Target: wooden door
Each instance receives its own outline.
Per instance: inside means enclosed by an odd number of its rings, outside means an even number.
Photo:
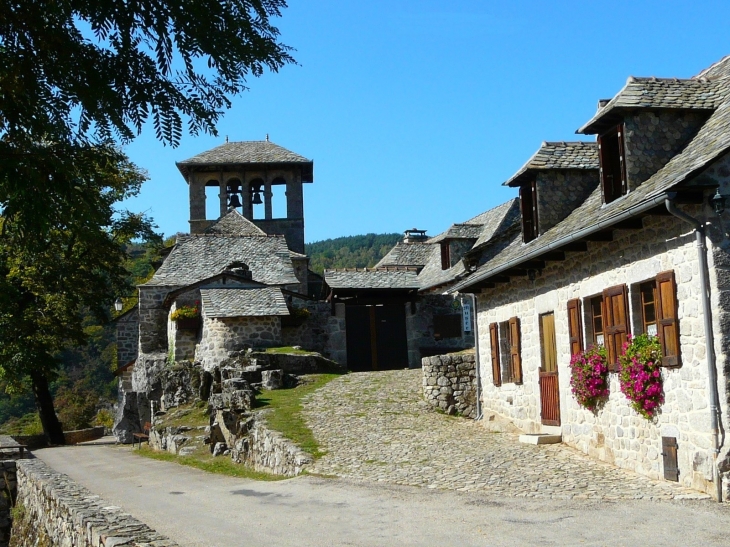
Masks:
[[[348,305],[346,308],[346,328],[347,360],[348,368],[353,371],[359,371],[372,370],[372,362],[373,354],[371,344],[371,322],[370,311],[373,306],[357,305]]]
[[[559,384],[558,375],[554,313],[540,315],[540,325],[542,364],[539,374],[541,409],[541,420],[543,425],[560,426]]]
[[[377,353],[377,368],[381,370],[408,368],[408,359],[405,304],[374,306],[374,313],[376,340],[375,346]]]

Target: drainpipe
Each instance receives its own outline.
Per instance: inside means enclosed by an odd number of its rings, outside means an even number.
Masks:
[[[461,294],[470,298],[472,306],[472,317],[473,329],[475,340],[475,356],[476,378],[477,389],[476,398],[476,414],[475,421],[482,420],[481,395],[480,361],[479,350],[479,338],[476,300],[475,295],[471,293],[456,293]]]
[[[722,502],[722,484],[717,463],[720,451],[719,434],[719,410],[717,384],[717,377],[714,347],[714,340],[711,315],[711,306],[708,279],[708,273],[706,239],[704,226],[699,220],[676,208],[674,201],[677,193],[668,193],[665,202],[666,209],[671,214],[694,227],[699,261],[699,269],[702,297],[702,304],[704,319],[704,327],[706,343],[706,356],[708,373],[712,438],[714,451],[713,458],[713,473],[716,490],[716,498],[718,502]]]

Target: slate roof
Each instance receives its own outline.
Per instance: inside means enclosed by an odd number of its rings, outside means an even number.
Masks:
[[[608,123],[612,123],[613,116],[624,110],[640,108],[659,109],[673,109],[714,110],[722,102],[724,97],[723,86],[714,80],[704,79],[667,79],[630,77],[622,90],[602,108],[599,108],[593,118],[577,131],[577,133],[590,134],[600,133]]]
[[[229,142],[177,163],[178,166],[189,166],[219,164],[224,165],[259,163],[311,163],[311,160],[284,148],[270,141],[240,141],[236,142]]]
[[[515,175],[502,184],[513,187],[519,186],[531,178],[536,171],[544,170],[599,169],[598,146],[596,142],[543,142],[538,150]]]
[[[241,215],[237,210],[233,209],[214,224],[206,229],[204,233],[209,234],[240,236],[266,236],[265,232],[259,228],[252,222]]]
[[[456,284],[451,290],[457,291],[498,274],[527,260],[538,257],[548,250],[555,249],[575,239],[578,233],[584,236],[601,230],[622,219],[639,213],[661,203],[666,192],[687,181],[724,153],[730,150],[730,98],[721,104],[686,147],[650,178],[628,194],[607,205],[603,205],[600,186],[577,208],[564,220],[531,242],[523,244],[518,236],[511,245],[481,266],[472,275]]]
[[[208,234],[178,236],[177,242],[172,251],[150,281],[145,285],[160,286],[185,286],[218,274],[234,261],[242,262],[249,266],[253,280],[269,285],[299,284],[294,274],[289,251],[284,236],[243,236]]]
[[[433,244],[446,240],[457,239],[478,239],[482,231],[482,226],[478,224],[454,224],[444,232],[428,240],[428,243]]]
[[[398,268],[400,269],[373,269],[351,270],[324,270],[325,281],[332,289],[417,289],[419,285],[417,273],[415,269]]]
[[[215,318],[259,316],[276,316],[289,315],[285,299],[280,289],[271,287],[263,288],[227,288],[201,289],[201,301],[203,314],[207,317]]]
[[[485,245],[520,223],[519,199],[514,198],[487,211],[457,226],[473,226],[479,229],[478,237],[471,249]],[[439,245],[431,244],[432,249],[428,257],[426,264],[419,274],[419,289],[424,290],[451,283],[465,275],[467,271],[462,260],[444,271],[441,267],[441,254]],[[441,241],[443,235],[449,232],[449,230],[430,240],[434,243]]]
[[[413,242],[406,242],[400,241],[376,264],[375,268],[387,266],[408,266],[421,267],[425,265],[429,254],[432,250],[432,246],[425,241]]]

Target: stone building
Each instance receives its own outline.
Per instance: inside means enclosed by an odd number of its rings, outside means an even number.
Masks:
[[[149,402],[160,398],[159,376],[165,368],[178,361],[192,361],[205,370],[211,370],[233,353],[249,348],[305,344],[308,349],[339,359],[343,359],[341,323],[329,306],[316,303],[322,282],[308,269],[309,259],[304,253],[303,184],[313,181],[313,162],[266,140],[254,142],[230,142],[177,164],[190,189],[190,234],[180,234],[152,279],[138,287],[139,305],[116,320],[120,368],[120,404],[115,433],[126,439],[149,418]],[[206,216],[206,187],[217,191],[215,219]],[[296,309],[310,308],[307,329],[289,319]],[[275,188],[284,188],[284,207],[274,208]]]
[[[563,441],[594,457],[655,478],[665,478],[716,495],[728,496],[730,457],[722,434],[728,423],[730,325],[730,214],[723,205],[730,192],[730,59],[725,59],[691,79],[631,78],[613,99],[600,101],[597,114],[577,132],[597,136],[597,142],[543,143],[537,153],[505,184],[519,190],[519,224],[498,247],[474,248],[465,254],[467,274],[448,287],[450,291],[475,294],[478,305],[479,355],[483,411],[505,416],[527,433],[561,433]],[[636,413],[620,390],[616,363],[624,342],[641,333],[658,336],[662,349],[664,403],[653,421]],[[603,345],[608,352],[610,394],[603,407],[593,413],[579,405],[571,392],[570,356],[592,345]]]

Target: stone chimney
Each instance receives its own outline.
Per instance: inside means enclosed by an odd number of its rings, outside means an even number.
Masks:
[[[416,228],[412,228],[404,232],[403,242],[406,243],[424,242],[429,238],[426,234],[426,230],[420,230]]]

